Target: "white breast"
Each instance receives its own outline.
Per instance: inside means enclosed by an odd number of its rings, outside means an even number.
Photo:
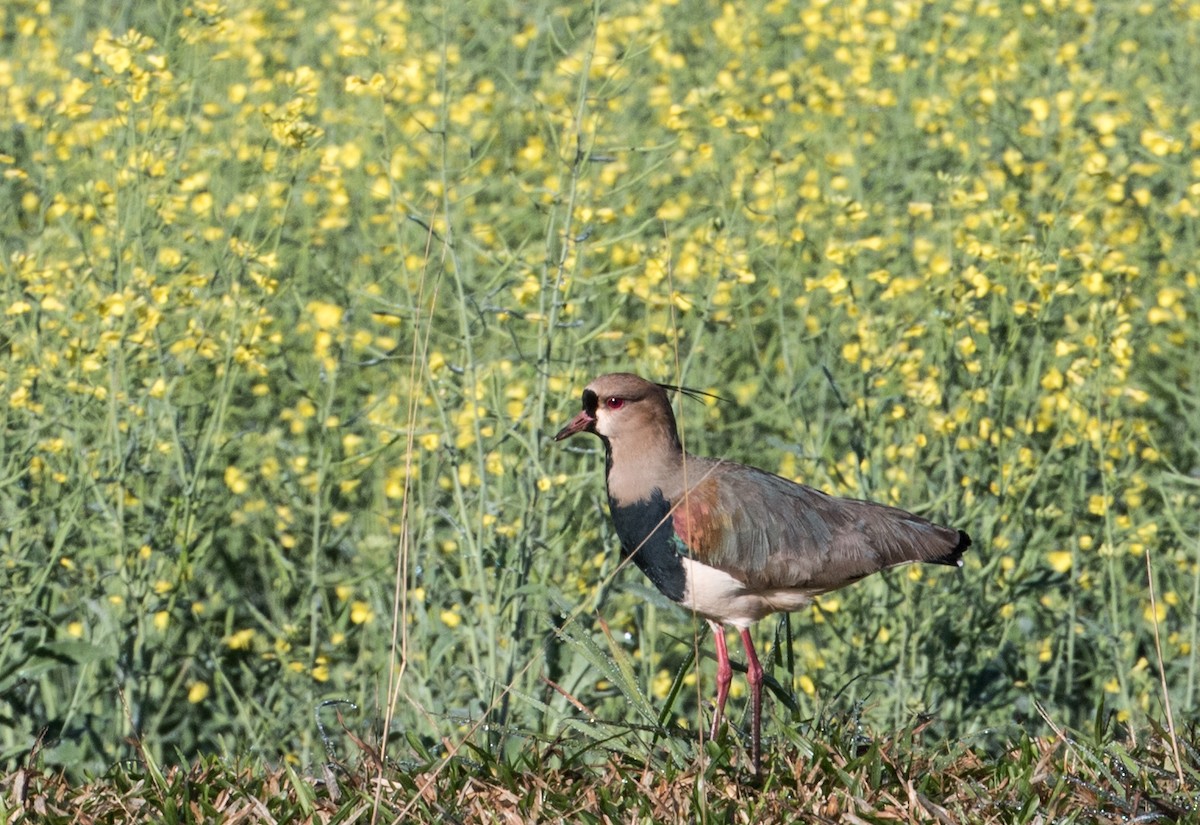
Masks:
[[[750,591],[745,583],[728,573],[685,557],[682,561],[685,570],[686,586],[682,605],[704,618],[740,628],[744,628],[772,613],[795,611],[807,604],[819,590],[777,589],[759,592]]]

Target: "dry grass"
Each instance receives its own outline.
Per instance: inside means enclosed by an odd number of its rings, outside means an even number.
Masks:
[[[1018,740],[996,751],[964,744],[950,751],[924,746],[916,729],[881,740],[793,741],[776,749],[761,783],[752,783],[746,773],[726,767],[739,761],[706,757],[679,771],[662,771],[614,754],[601,764],[548,767],[563,742],[527,754],[523,771],[479,753],[418,766],[390,765],[381,771],[371,758],[300,774],[287,767],[255,771],[215,760],[158,774],[139,764],[115,765],[105,778],[74,786],[59,773],[19,770],[0,781],[0,814],[10,823],[259,822],[676,822],[680,821],[856,823],[863,822],[1015,823],[1058,822],[1172,822],[1194,817],[1200,809],[1200,755],[1191,742],[1181,744],[1186,764],[1174,771],[1168,736],[1095,746],[1067,736]]]

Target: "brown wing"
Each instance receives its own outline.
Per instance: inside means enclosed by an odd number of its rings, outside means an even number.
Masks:
[[[674,530],[696,560],[727,571],[744,580],[751,589],[793,588],[825,591],[842,587],[879,570],[909,562],[928,562],[961,566],[961,554],[971,542],[964,532],[937,524],[897,508],[858,500],[838,498],[745,465],[692,458],[688,469],[699,481],[677,502],[673,517]]]

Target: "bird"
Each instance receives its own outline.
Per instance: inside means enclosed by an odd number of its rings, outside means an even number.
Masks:
[[[684,451],[668,392],[702,394],[688,388],[653,382],[631,373],[617,372],[597,377],[582,390],[582,410],[553,436],[556,443],[585,432],[598,436],[605,450],[605,479],[610,515],[623,560],[631,559],[665,597],[707,621],[713,632],[716,649],[716,698],[709,738],[716,740],[733,676],[725,636],[726,626],[736,629],[745,651],[752,715],[751,756],[755,776],[761,775],[761,726],[763,669],[750,636],[750,626],[772,613],[797,611],[818,595],[845,587],[875,572],[915,561],[962,568],[962,555],[972,542],[967,533],[891,506],[858,499],[841,498],[754,467],[724,459],[695,456]]]

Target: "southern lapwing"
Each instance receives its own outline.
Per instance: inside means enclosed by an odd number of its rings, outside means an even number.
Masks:
[[[962,567],[962,555],[971,542],[966,532],[934,523],[901,509],[860,500],[837,498],[762,470],[729,461],[689,455],[683,450],[667,391],[683,389],[654,383],[627,372],[599,376],[582,391],[582,410],[555,435],[556,442],[585,431],[599,436],[606,452],[606,483],[611,516],[622,550],[666,597],[707,620],[713,630],[717,656],[717,697],[710,737],[717,736],[732,677],[724,632],[726,624],[737,629],[745,648],[753,714],[752,759],[756,776],[761,770],[761,692],[763,673],[747,628],[770,613],[796,611],[818,594],[844,587],[874,572],[914,561]]]

